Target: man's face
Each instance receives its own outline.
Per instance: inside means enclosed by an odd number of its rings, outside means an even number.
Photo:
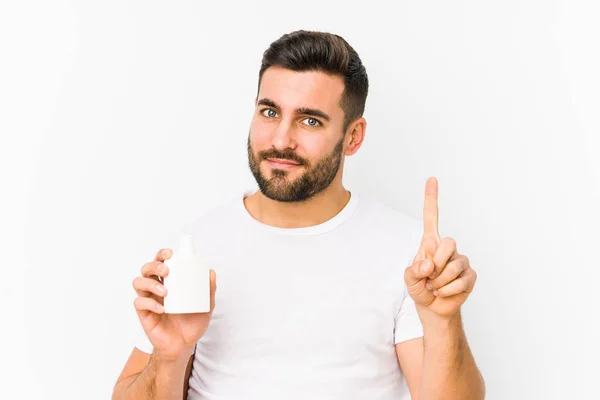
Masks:
[[[248,153],[249,165],[261,191],[268,198],[283,202],[295,202],[307,200],[327,188],[338,174],[344,151],[344,143],[343,124],[344,114],[339,104],[344,88],[342,77],[330,76],[322,72],[296,72],[278,67],[269,67],[263,75],[248,139]]]

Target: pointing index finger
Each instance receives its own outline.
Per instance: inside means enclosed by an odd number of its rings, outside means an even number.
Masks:
[[[424,221],[424,234],[439,236],[438,227],[438,180],[434,177],[430,177],[426,184],[423,215]]]

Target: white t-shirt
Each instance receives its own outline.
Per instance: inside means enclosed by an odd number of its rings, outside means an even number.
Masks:
[[[216,400],[265,399],[333,399],[404,400],[411,398],[397,359],[394,344],[422,336],[423,330],[413,302],[407,292],[403,276],[419,247],[423,227],[420,221],[352,192],[350,200],[343,210],[327,222],[312,227],[287,229],[268,226],[254,219],[246,210],[241,195],[232,201],[186,224],[181,230],[193,234],[197,251],[217,274],[217,288],[214,311],[208,330],[197,344],[189,384],[188,398]],[[135,346],[150,354],[152,346],[140,327],[140,337]],[[178,249],[177,238],[163,246]]]

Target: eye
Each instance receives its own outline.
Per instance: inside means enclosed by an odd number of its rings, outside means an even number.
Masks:
[[[313,118],[305,118],[307,119],[302,120],[306,122],[305,125],[307,125],[311,127],[316,127],[321,125],[321,124],[317,119]]]
[[[277,116],[277,112],[272,109],[268,108],[264,109],[261,112],[262,115],[269,118],[273,118]]]

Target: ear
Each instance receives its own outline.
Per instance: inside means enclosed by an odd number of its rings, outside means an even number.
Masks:
[[[366,131],[366,127],[367,123],[365,118],[361,117],[355,121],[348,127],[345,150],[344,155],[349,156],[354,155],[362,145]]]

